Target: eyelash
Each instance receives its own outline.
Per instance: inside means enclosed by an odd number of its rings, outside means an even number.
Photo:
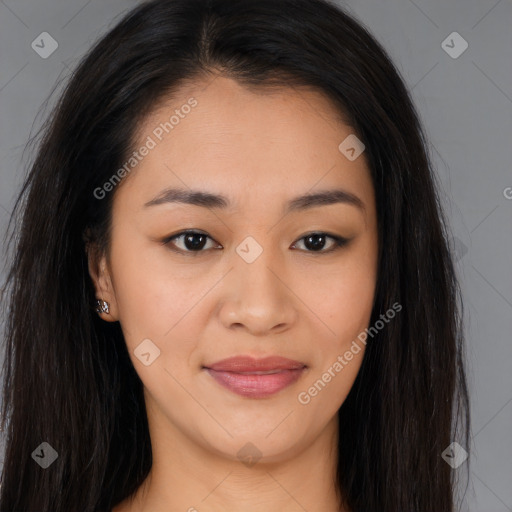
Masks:
[[[345,238],[334,235],[324,232],[319,232],[315,231],[307,234],[298,239],[294,244],[311,236],[321,235],[334,241],[334,245],[328,250],[321,250],[317,251],[307,250],[303,251],[314,254],[322,254],[331,253],[347,245],[350,240]],[[191,230],[186,230],[165,238],[162,242],[162,245],[171,246],[173,241],[187,235],[200,235],[205,236],[211,240],[213,240],[210,236],[202,232]],[[202,249],[197,251],[179,249],[170,247],[171,250],[181,254],[194,255],[202,253],[207,251]]]

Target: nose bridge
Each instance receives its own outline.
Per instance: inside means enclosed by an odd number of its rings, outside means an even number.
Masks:
[[[281,294],[281,285],[276,276],[277,272],[273,268],[271,264],[263,258],[250,265],[248,265],[241,271],[241,278],[247,280],[247,284],[256,292],[266,293],[272,293],[272,295]]]
[[[236,279],[240,281],[242,288],[245,286],[247,290],[241,290],[242,292],[246,291],[256,295],[263,294],[268,300],[270,296],[282,295],[282,284],[276,276],[279,270],[280,264],[278,253],[275,248],[263,247],[263,241],[261,244],[252,236],[247,236],[236,248],[235,268],[236,274]]]
[[[294,310],[292,296],[288,288],[282,281],[282,272],[278,252],[275,248],[265,248],[253,236],[248,236],[235,249],[229,296],[222,309],[223,322],[230,324],[241,324],[254,333],[259,332],[265,332],[277,326],[283,327],[294,319]]]

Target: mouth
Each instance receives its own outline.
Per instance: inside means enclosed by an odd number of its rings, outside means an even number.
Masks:
[[[251,398],[265,398],[273,395],[286,388],[298,380],[307,368],[304,363],[281,357],[274,356],[261,359],[256,359],[249,356],[239,356],[223,360],[213,364],[202,367],[218,384],[238,395]]]

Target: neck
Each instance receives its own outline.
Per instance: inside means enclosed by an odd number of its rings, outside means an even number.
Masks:
[[[263,456],[260,460],[246,461],[234,460],[188,439],[180,432],[171,428],[159,429],[150,425],[153,454],[152,471],[133,497],[129,498],[115,508],[113,512],[162,512],[170,510],[180,510],[190,512],[211,512],[221,510],[228,512],[296,512],[306,510],[318,512],[344,512],[340,504],[336,483],[338,427],[336,416],[318,437],[304,449],[291,454],[286,454],[269,461]]]

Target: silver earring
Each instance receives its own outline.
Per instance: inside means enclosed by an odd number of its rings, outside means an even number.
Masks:
[[[110,311],[108,302],[103,300],[97,300],[96,303],[96,312],[99,314],[104,313],[109,314]]]

